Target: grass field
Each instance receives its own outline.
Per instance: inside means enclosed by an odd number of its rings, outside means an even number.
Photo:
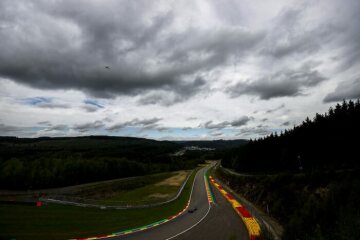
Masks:
[[[112,196],[108,197],[104,200],[100,202],[101,204],[112,205],[125,205],[123,204],[140,205],[154,203],[165,201],[170,199],[174,197],[177,193],[183,183],[186,179],[189,172],[187,171],[178,171],[171,174],[168,178],[164,178],[160,181],[130,190],[125,191],[121,191],[113,193]]]
[[[151,203],[161,202],[171,198],[176,195],[180,187],[186,178],[190,171],[177,171],[175,172],[168,172],[129,178],[124,178],[78,185],[61,188],[39,190],[33,191],[4,191],[0,190],[0,200],[11,201],[17,201],[36,200],[39,195],[45,195],[46,197],[58,199],[64,199],[70,201],[92,203],[92,204],[119,205],[139,205]],[[174,185],[172,180],[176,180]]]
[[[195,170],[190,177],[182,193],[178,199],[173,202],[162,206],[144,209],[118,210],[104,210],[51,204],[40,207],[21,205],[16,205],[0,204],[0,239],[18,239],[16,240],[27,239],[67,239],[77,237],[88,237],[116,232],[140,226],[164,219],[178,212],[184,208],[189,197],[196,172]]]

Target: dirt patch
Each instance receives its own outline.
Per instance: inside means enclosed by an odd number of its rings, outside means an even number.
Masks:
[[[152,198],[166,198],[170,197],[170,194],[163,194],[159,193],[155,193],[150,195],[147,197]]]
[[[158,186],[165,186],[163,185],[170,186],[181,186],[185,179],[186,179],[188,172],[189,171],[178,171],[175,175],[160,182],[155,185]]]

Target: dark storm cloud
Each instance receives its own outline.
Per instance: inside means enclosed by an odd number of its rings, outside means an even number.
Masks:
[[[99,129],[103,127],[104,127],[104,126],[103,122],[99,121],[95,121],[95,122],[88,123],[75,125],[73,128],[75,130],[81,132],[87,132],[93,130]]]
[[[253,81],[239,82],[232,86],[228,87],[226,91],[234,98],[243,95],[253,95],[257,96],[262,99],[267,100],[273,98],[279,97],[296,96],[304,94],[304,90],[317,85],[326,79],[323,75],[306,64],[299,69],[295,70],[283,70],[275,73],[269,76],[257,79]]]
[[[223,129],[229,127],[238,127],[248,124],[246,123],[252,119],[246,116],[245,116],[230,122],[228,121],[227,121],[216,123],[215,123],[212,121],[208,121],[204,123],[199,125],[199,127],[205,128],[208,129]]]
[[[145,96],[139,103],[150,104],[160,102],[166,105],[187,99],[198,92],[205,83],[196,78],[197,73],[225,65],[232,56],[244,54],[249,51],[265,37],[263,33],[252,32],[240,27],[223,27],[210,32],[199,29],[188,29],[180,32],[173,28],[173,21],[175,13],[171,11],[158,13],[154,9],[157,5],[147,1],[107,1],[106,3],[81,0],[76,2],[64,1],[13,1],[5,0],[0,3],[0,20],[2,24],[0,28],[0,76],[37,88],[46,89],[77,89],[95,97],[108,98],[120,95],[136,95],[159,90],[172,92],[174,99],[166,100],[160,95]]]
[[[126,122],[118,123],[107,128],[107,130],[111,131],[115,131],[128,127],[135,127],[140,128],[146,130],[146,129],[150,129],[161,128],[158,123],[163,119],[161,118],[156,118],[144,119],[140,120],[136,118],[134,119]]]
[[[360,78],[355,79],[357,80],[351,81],[341,82],[332,93],[328,94],[324,99],[324,102],[333,102],[352,99],[356,99],[360,98]]]

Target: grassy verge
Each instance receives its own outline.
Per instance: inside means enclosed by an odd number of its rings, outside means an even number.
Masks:
[[[140,205],[154,203],[158,202],[162,200],[166,200],[172,197],[176,194],[179,189],[179,186],[159,186],[152,184],[154,185],[147,185],[143,187],[134,190],[116,194],[111,197],[99,202],[102,204],[109,205],[123,205],[126,203],[133,205]]]
[[[165,201],[175,197],[183,183],[186,179],[189,172],[187,171],[177,171],[179,172],[172,173],[170,177],[162,179],[161,181],[156,182],[140,187],[131,190],[123,191],[116,192],[109,197],[99,202],[99,204],[110,205],[138,205],[151,204]]]
[[[55,189],[49,189],[33,191],[14,191],[0,192],[0,201],[35,201],[39,195],[44,195],[50,198],[61,199],[69,201],[80,202],[102,205],[141,205],[166,201],[176,195],[181,185],[186,178],[187,171],[178,171],[176,172],[169,172],[142,176],[122,179],[117,179],[106,181],[97,182]],[[179,181],[174,184],[158,184],[174,178],[175,178]]]
[[[190,195],[195,175],[197,171],[194,171],[179,198],[173,202],[162,206],[145,209],[115,210],[105,210],[58,205],[51,204],[40,207],[21,205],[0,205],[0,239],[52,239],[65,239],[77,237],[88,237],[116,232],[144,225],[161,220],[177,213],[184,208]]]

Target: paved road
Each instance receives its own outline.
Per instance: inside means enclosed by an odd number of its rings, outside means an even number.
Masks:
[[[201,239],[212,240],[249,240],[248,233],[244,224],[241,219],[233,209],[231,205],[212,184],[211,188],[214,195],[215,203],[211,208],[210,212],[207,216],[198,226],[174,239],[175,240],[196,239],[203,240]]]
[[[141,240],[168,240],[172,239],[176,240],[181,239],[203,239],[210,240],[227,239],[236,240],[234,239],[248,240],[248,236],[245,227],[240,218],[235,212],[219,191],[212,186],[213,193],[216,203],[210,207],[208,202],[204,180],[204,173],[207,168],[203,168],[196,174],[189,210],[195,207],[198,209],[193,213],[186,212],[177,218],[171,221],[151,229],[123,236],[111,238],[112,239]]]

